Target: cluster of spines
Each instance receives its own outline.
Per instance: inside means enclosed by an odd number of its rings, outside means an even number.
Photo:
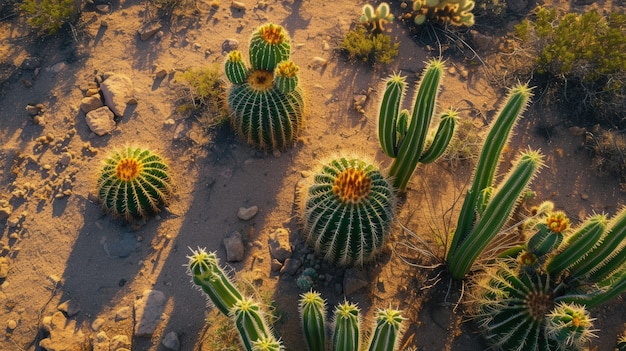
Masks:
[[[101,170],[97,183],[99,198],[104,209],[116,216],[129,220],[136,218],[140,218],[159,211],[161,206],[168,203],[173,193],[173,187],[169,173],[169,167],[163,159],[149,150],[129,147],[115,152],[105,160],[105,164]]]
[[[474,23],[474,16],[472,12],[475,5],[474,0],[414,0],[413,5],[413,11],[416,12],[414,19],[414,23],[418,25],[422,24],[428,19],[432,20],[436,22],[449,23],[456,26],[464,26],[471,27]]]
[[[303,232],[317,253],[323,255],[327,260],[343,265],[362,264],[372,259],[382,247],[392,221],[395,209],[395,197],[393,187],[377,167],[366,161],[356,158],[340,157],[323,164],[320,170],[311,177],[311,184],[299,192],[304,227]]]

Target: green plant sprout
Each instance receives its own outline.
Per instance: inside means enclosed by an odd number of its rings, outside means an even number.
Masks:
[[[104,161],[104,165],[100,172],[97,184],[99,198],[105,210],[117,217],[121,217],[129,221],[135,218],[141,218],[153,213],[159,212],[160,206],[167,204],[173,194],[173,187],[169,172],[169,167],[161,157],[148,150],[130,147],[120,150],[114,151],[111,156]]]
[[[358,26],[354,29],[348,31],[343,39],[339,42],[339,48],[346,53],[350,61],[361,61],[372,65],[377,64],[387,64],[392,62],[397,57],[399,50],[399,42],[392,43],[392,39],[388,34],[371,32],[362,26]]]
[[[225,72],[228,79],[232,84],[228,96],[228,105],[231,112],[231,126],[248,144],[261,149],[283,149],[292,145],[300,134],[303,122],[305,105],[303,93],[299,85],[298,68],[290,59],[290,39],[287,32],[282,26],[270,23],[261,26],[255,31],[250,40],[249,56],[251,67],[247,67],[243,61],[241,52],[235,50],[228,53],[225,65]]]
[[[188,271],[195,286],[200,288],[220,311],[231,319],[239,333],[241,342],[246,351],[274,350],[285,350],[281,341],[275,337],[267,322],[266,314],[255,301],[242,295],[220,265],[215,253],[198,248],[188,258]],[[311,291],[302,295],[299,304],[299,309],[305,342],[309,351],[324,351],[326,346],[326,303],[317,292]],[[357,306],[348,301],[336,307],[334,323],[333,346],[334,351],[352,351],[361,349],[360,312]],[[370,337],[368,351],[393,351],[398,349],[401,335],[403,318],[400,311],[389,308],[376,311],[376,324]]]
[[[473,297],[472,312],[487,340],[494,346],[503,350],[581,350],[596,334],[588,310],[607,302],[626,290],[626,208],[622,208],[610,221],[602,214],[593,215],[575,228],[570,228],[569,221],[562,212],[549,210],[527,229],[532,232],[526,244],[510,250],[474,282],[471,291]],[[554,206],[550,203],[545,208],[549,209]]]
[[[385,2],[381,2],[375,10],[372,5],[368,4],[364,5],[362,9],[363,14],[360,19],[360,23],[366,26],[371,32],[380,33],[384,31],[384,26],[385,24],[394,20],[394,17],[390,10],[389,4]]]
[[[42,34],[47,35],[53,35],[57,33],[65,23],[72,21],[79,13],[79,8],[78,3],[74,0],[24,0],[20,5],[20,10],[24,12],[27,18],[27,23]]]
[[[463,26],[470,27],[474,25],[474,16],[472,12],[475,5],[474,0],[414,0],[413,4],[414,18],[415,25],[423,25],[427,20],[442,23],[448,23],[457,26]]]

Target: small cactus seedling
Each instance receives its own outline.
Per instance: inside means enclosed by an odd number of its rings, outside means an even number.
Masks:
[[[284,28],[279,25],[270,23],[259,27],[252,36],[249,51],[251,67],[247,67],[243,60],[241,52],[235,50],[228,53],[225,65],[225,72],[228,79],[232,84],[228,96],[228,104],[231,114],[230,118],[233,129],[251,145],[263,149],[283,149],[293,144],[301,131],[305,106],[303,93],[299,85],[298,66],[290,60],[290,39]]]
[[[384,31],[384,26],[385,24],[394,20],[394,17],[390,10],[389,4],[385,2],[381,2],[375,10],[372,5],[368,4],[364,5],[362,9],[363,14],[360,19],[360,23],[361,23],[370,29],[373,33],[379,33]]]
[[[421,25],[427,20],[443,23],[449,23],[456,26],[464,26],[471,27],[474,23],[474,16],[472,12],[475,5],[474,0],[414,0],[413,4],[414,18],[414,23],[417,25]]]
[[[159,212],[160,206],[167,204],[172,196],[173,188],[169,174],[169,167],[161,157],[148,150],[130,147],[113,152],[111,156],[105,160],[105,164],[100,173],[97,184],[98,188],[98,195],[104,209],[115,216],[130,220],[134,218],[141,218],[153,213]]]
[[[409,180],[419,162],[426,163],[433,162],[443,154],[453,135],[458,115],[456,111],[450,110],[442,114],[438,128],[434,138],[426,150],[426,140],[436,104],[436,100],[445,68],[443,62],[439,60],[428,61],[418,88],[411,116],[408,110],[400,110],[406,87],[405,77],[394,75],[387,80],[385,90],[379,110],[378,133],[382,150],[388,156],[394,159],[389,171],[390,177],[394,179],[394,187],[401,191],[405,191]]]
[[[309,180],[309,185],[299,190],[301,217],[304,224],[303,232],[316,252],[332,262],[342,265],[362,264],[372,259],[381,248],[389,230],[394,215],[395,205],[394,189],[377,167],[370,163],[357,158],[340,157],[324,163],[320,170],[313,174]]]

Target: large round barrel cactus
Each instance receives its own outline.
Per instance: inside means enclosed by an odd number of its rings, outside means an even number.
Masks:
[[[98,188],[98,195],[104,209],[115,216],[130,220],[134,218],[140,218],[159,211],[159,207],[167,203],[171,198],[173,189],[168,166],[162,158],[148,150],[131,147],[115,151],[105,160],[105,164],[100,173],[97,184]]]
[[[225,74],[232,84],[228,97],[228,104],[231,114],[231,124],[234,130],[251,145],[263,149],[283,149],[293,144],[301,131],[305,104],[303,94],[299,84],[298,74],[299,68],[290,59],[290,39],[284,28],[279,25],[270,23],[259,27],[252,36],[249,51],[251,67],[247,67],[243,60],[241,52],[234,50],[228,54],[225,64]]]
[[[357,158],[340,157],[323,164],[320,170],[313,174],[307,187],[300,189],[299,197],[305,236],[316,252],[332,262],[343,265],[362,264],[372,259],[377,252],[382,248],[384,240],[388,233],[394,215],[395,205],[394,187],[375,165]]]

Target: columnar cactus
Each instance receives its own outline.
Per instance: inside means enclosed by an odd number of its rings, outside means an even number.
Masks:
[[[167,163],[159,156],[148,150],[128,147],[114,152],[105,161],[97,182],[98,195],[104,209],[115,216],[129,220],[144,217],[150,214],[159,212],[161,206],[167,204],[173,195],[173,188]]]
[[[449,23],[456,26],[464,26],[471,27],[474,23],[474,16],[472,12],[475,5],[474,0],[414,0],[413,4],[414,18],[414,23],[418,25],[422,24],[428,19],[436,22]]]
[[[231,112],[231,124],[234,130],[251,145],[263,149],[283,149],[293,144],[301,131],[305,106],[303,93],[298,84],[298,67],[290,59],[290,39],[284,28],[279,25],[270,23],[259,27],[252,36],[249,50],[251,68],[246,67],[241,52],[235,50],[228,53],[225,64],[225,72],[228,79],[232,84],[228,97],[228,105]]]
[[[381,351],[385,350],[389,351],[396,350],[398,346],[399,340],[402,334],[402,323],[404,319],[401,314],[401,311],[389,308],[387,309],[378,309],[376,312],[376,326],[373,334],[370,340],[370,344],[369,351]]]
[[[301,298],[299,307],[302,325],[306,343],[309,351],[325,351],[326,342],[325,325],[326,324],[325,319],[326,309],[325,302],[317,292],[311,291],[302,295]]]
[[[626,207],[608,222],[604,215],[594,215],[573,229],[569,229],[569,221],[562,212],[553,212],[542,215],[543,220],[534,226],[535,233],[528,239],[528,244],[516,258],[500,259],[493,268],[489,268],[483,276],[475,282],[471,290],[474,297],[472,314],[477,320],[487,340],[501,350],[533,350],[542,351],[582,349],[595,332],[588,310],[610,300],[626,290]]]
[[[379,33],[384,31],[384,25],[389,22],[393,21],[394,17],[390,10],[389,4],[385,2],[381,2],[375,10],[372,5],[368,4],[364,5],[362,9],[363,14],[360,19],[360,23],[361,23],[368,27],[372,32]]]
[[[443,113],[435,136],[425,152],[427,137],[436,104],[436,101],[444,71],[444,63],[439,60],[430,60],[427,64],[420,82],[410,119],[408,110],[400,110],[406,89],[405,78],[396,74],[388,79],[379,110],[378,134],[382,150],[388,156],[394,159],[388,174],[394,179],[394,187],[401,191],[405,190],[409,180],[419,162],[429,163],[434,161],[443,154],[453,135],[458,114],[452,110]]]
[[[486,138],[476,167],[472,184],[465,197],[454,233],[447,253],[446,260],[448,269],[455,279],[461,279],[471,268],[477,258],[500,230],[510,217],[520,196],[543,163],[542,156],[539,152],[530,150],[522,154],[499,188],[494,189],[494,176],[503,150],[508,141],[511,130],[525,109],[532,94],[529,88],[523,84],[511,89],[502,108],[490,128]]]
[[[362,264],[372,259],[382,247],[393,219],[396,201],[392,185],[376,166],[367,161],[356,158],[341,157],[323,163],[322,167],[309,178],[308,184],[300,189],[298,193],[302,220],[304,225],[303,232],[316,252],[330,261],[343,265]]]
[[[242,343],[247,351],[253,351],[261,349],[269,350],[274,348],[278,350],[281,348],[277,340],[271,335],[269,326],[267,324],[264,314],[257,303],[252,298],[244,298],[239,300],[235,303],[230,311],[230,316],[233,320],[241,338]]]

